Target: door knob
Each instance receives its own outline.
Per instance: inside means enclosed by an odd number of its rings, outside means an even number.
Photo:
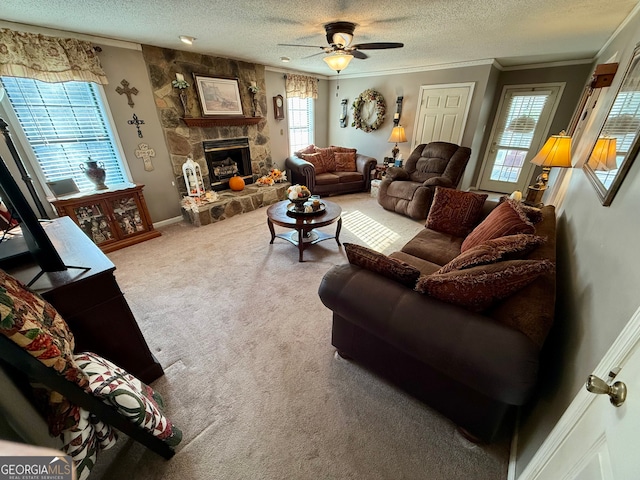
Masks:
[[[617,381],[611,385],[609,385],[603,380],[594,375],[589,375],[586,385],[586,389],[590,392],[597,394],[606,394],[610,396],[610,401],[614,406],[619,407],[625,402],[627,394],[627,387],[623,382]]]

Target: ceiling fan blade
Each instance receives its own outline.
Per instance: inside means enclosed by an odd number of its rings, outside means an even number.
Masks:
[[[360,59],[365,59],[370,58],[366,54],[357,50],[351,50],[349,53],[354,57]]]
[[[404,46],[404,43],[388,42],[373,42],[371,43],[365,43],[354,45],[353,44],[352,48],[360,50],[366,50],[385,49],[400,48]]]
[[[310,55],[303,57],[301,57],[301,59],[305,59],[315,57],[319,55],[325,54],[325,52],[318,52],[318,53]]]
[[[279,46],[287,46],[300,47],[317,48],[324,49],[327,47],[321,46],[310,45],[292,44],[276,44]]]

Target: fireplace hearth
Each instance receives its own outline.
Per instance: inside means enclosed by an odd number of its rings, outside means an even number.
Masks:
[[[240,176],[245,182],[245,184],[250,184],[254,182],[251,166],[251,157],[248,136],[228,139],[208,140],[203,141],[203,146],[205,158],[208,167],[210,184],[212,190],[217,191],[229,189],[229,179],[235,175]]]

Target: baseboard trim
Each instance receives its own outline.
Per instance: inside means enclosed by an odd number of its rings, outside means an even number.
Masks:
[[[517,480],[536,480],[540,472],[546,465],[571,432],[574,426],[585,413],[589,405],[598,397],[583,388],[578,393],[549,435],[542,444]],[[604,379],[608,378],[610,369],[616,366],[622,367],[640,340],[640,307],[632,317],[594,370],[592,374]]]
[[[179,216],[175,217],[164,220],[154,223],[153,224],[154,228],[158,228],[170,225],[184,220],[182,216]]]

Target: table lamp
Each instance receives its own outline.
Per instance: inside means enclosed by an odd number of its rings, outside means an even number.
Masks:
[[[525,203],[529,205],[536,206],[540,205],[542,196],[547,188],[549,173],[552,167],[571,168],[571,137],[566,135],[566,131],[562,131],[559,135],[554,135],[549,138],[541,149],[531,161],[531,163],[542,167],[542,172],[537,178],[535,184],[528,187],[528,191]]]
[[[391,134],[388,140],[389,143],[396,143],[392,151],[392,155],[395,160],[399,152],[398,143],[403,143],[407,142],[407,140],[405,132],[404,127],[398,125],[398,126],[393,127]]]

